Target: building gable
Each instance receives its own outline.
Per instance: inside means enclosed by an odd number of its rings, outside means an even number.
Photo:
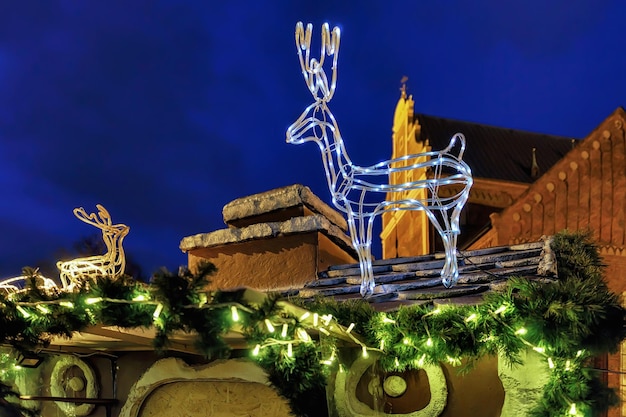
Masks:
[[[608,252],[623,251],[626,237],[625,233],[624,214],[626,202],[625,125],[626,114],[622,108],[618,108],[590,134],[530,186],[527,192],[522,195],[509,207],[498,214],[491,214],[492,224],[495,231],[495,244],[510,244],[537,240],[543,235],[551,235],[564,229],[575,230],[591,229],[600,245]]]

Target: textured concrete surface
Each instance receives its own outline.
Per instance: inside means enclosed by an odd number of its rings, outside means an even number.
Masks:
[[[333,224],[343,230],[347,232],[347,223],[344,217],[326,204],[320,199],[307,187],[299,184],[296,184],[236,199],[226,205],[222,210],[224,222],[229,225],[235,221],[262,215],[269,213],[277,213],[282,210],[300,206],[305,207],[314,213],[318,213],[325,217]]]

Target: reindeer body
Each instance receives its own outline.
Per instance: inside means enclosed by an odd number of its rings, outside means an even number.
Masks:
[[[88,215],[82,207],[74,209],[74,214],[79,220],[96,227],[102,230],[103,240],[108,251],[104,254],[79,258],[67,261],[63,261],[57,262],[57,267],[60,272],[60,278],[64,289],[72,289],[75,285],[83,282],[87,280],[105,276],[115,278],[123,274],[125,267],[125,256],[122,244],[124,237],[129,233],[129,227],[122,224],[113,225],[108,211],[102,205],[97,205],[98,213],[92,213]]]
[[[423,210],[441,237],[446,251],[446,259],[441,274],[444,286],[452,286],[458,278],[456,250],[460,213],[468,198],[472,181],[471,170],[462,159],[465,146],[465,137],[459,133],[453,136],[448,147],[443,150],[410,155],[386,161],[367,167],[361,167],[353,164],[348,155],[336,121],[327,104],[335,92],[337,61],[340,36],[339,28],[334,28],[331,36],[327,23],[322,27],[322,44],[320,60],[309,59],[312,25],[308,25],[305,33],[301,22],[296,27],[296,42],[301,65],[306,83],[315,100],[287,130],[287,142],[297,144],[312,141],[319,145],[333,203],[338,209],[347,214],[351,239],[359,258],[362,279],[360,292],[363,297],[370,297],[374,292],[371,249],[373,219],[384,212],[398,210]],[[419,180],[398,184],[388,184],[390,174],[404,170],[420,170],[428,174]],[[427,189],[428,197],[420,200],[414,199],[386,200],[388,193],[397,193],[414,189]],[[333,56],[332,77],[329,85],[323,66],[326,55]],[[451,151],[458,147],[458,152],[455,156]],[[445,196],[440,192],[442,188],[446,188]]]

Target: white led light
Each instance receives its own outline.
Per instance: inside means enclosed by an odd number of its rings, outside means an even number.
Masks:
[[[465,147],[465,137],[459,133],[453,135],[447,147],[440,151],[432,151],[381,162],[369,167],[363,167],[353,164],[348,155],[337,123],[328,106],[336,88],[338,53],[340,42],[340,31],[336,26],[331,32],[327,23],[322,26],[322,48],[319,58],[311,58],[311,44],[312,24],[307,24],[306,31],[301,21],[297,23],[295,36],[298,56],[304,78],[308,88],[315,100],[287,130],[287,143],[300,144],[311,141],[317,143],[321,151],[328,185],[334,205],[347,215],[351,239],[358,256],[361,274],[361,296],[366,297],[373,295],[374,289],[371,248],[373,222],[375,217],[387,211],[410,210],[424,211],[443,241],[446,258],[441,274],[443,284],[449,288],[458,280],[458,270],[456,250],[460,213],[468,198],[473,181],[470,167],[462,160]],[[410,190],[422,190],[424,195],[422,199],[385,200],[387,196]],[[389,180],[396,174],[411,171],[415,179],[401,184],[389,184]],[[330,79],[326,74],[324,63],[327,56],[332,58]],[[375,198],[366,198],[366,194],[375,194]]]
[[[570,405],[569,414],[572,415],[577,415],[577,408],[575,403],[573,403]]]
[[[162,303],[158,303],[153,314],[153,319],[158,319],[163,309],[163,305]]]
[[[272,324],[269,319],[265,319],[264,321],[268,331],[271,333],[273,333],[275,330],[274,326]]]
[[[252,356],[258,356],[258,355],[260,351],[261,347],[258,343],[253,350],[252,354],[254,355]]]
[[[282,326],[281,337],[284,338],[287,336],[288,326],[285,322]]]
[[[234,322],[238,322],[240,317],[236,306],[231,306],[231,315],[232,319]]]
[[[289,343],[288,346],[287,355],[288,357],[292,357],[293,355],[293,348],[292,343]]]
[[[346,331],[346,333],[350,333],[354,328],[355,327],[355,323],[351,323],[348,327]]]

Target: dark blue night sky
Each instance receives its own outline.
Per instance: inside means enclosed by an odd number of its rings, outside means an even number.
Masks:
[[[4,1],[0,7],[0,278],[19,275],[21,267],[55,263],[59,250],[96,231],[73,217],[72,208],[80,206],[94,212],[96,202],[105,205],[115,221],[131,226],[124,248],[149,273],[164,265],[171,269],[187,261],[178,248],[181,237],[222,228],[221,207],[234,198],[294,183],[308,184],[319,197],[329,200],[317,147],[286,145],[285,130],[312,100],[302,79],[294,44],[294,27],[297,20],[314,23],[314,41],[319,43],[320,23],[327,21],[342,28],[337,94],[330,103],[354,163],[372,164],[391,155],[391,124],[402,76],[409,76],[408,91],[416,98],[416,112],[561,136],[584,137],[617,107],[626,104],[626,35],[624,31],[625,1],[544,1],[507,2],[500,0],[452,1],[276,1],[272,2],[154,1],[123,1],[98,2],[70,1],[54,2]]]

